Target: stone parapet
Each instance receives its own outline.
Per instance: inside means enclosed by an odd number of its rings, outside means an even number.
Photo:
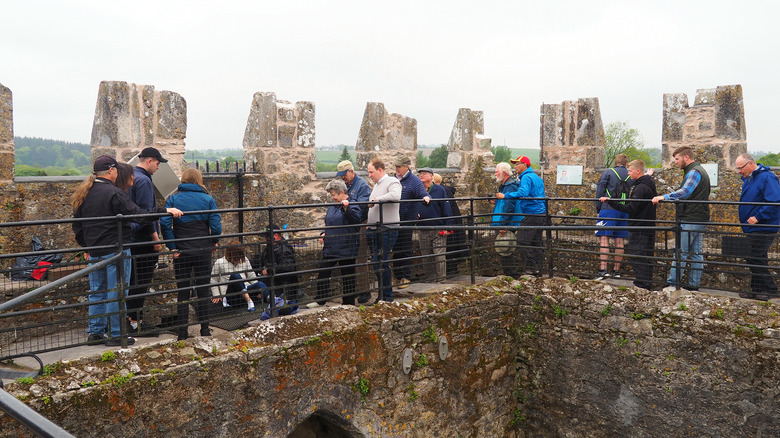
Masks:
[[[540,114],[540,164],[547,170],[555,170],[558,164],[567,165],[582,165],[586,169],[592,169],[604,166],[606,141],[600,111],[598,98],[581,98],[576,101],[565,101],[560,104],[542,104]]]
[[[294,104],[288,101],[277,100],[274,92],[258,92],[254,94],[248,118],[243,141],[244,159],[249,168],[253,163],[255,169],[262,174],[273,174],[277,173],[296,174],[307,180],[315,179],[315,106],[313,102],[301,101]]]
[[[686,145],[693,149],[697,159],[703,162],[716,162],[725,167],[732,167],[737,156],[747,151],[745,120],[741,85],[728,85],[710,89],[698,89],[692,106],[688,106],[688,96],[683,93],[664,94],[663,110],[662,163],[665,168],[671,167],[673,159],[673,150]]]
[[[365,169],[370,161],[376,157],[380,158],[391,171],[394,159],[400,156],[405,155],[409,157],[412,163],[412,167],[416,167],[417,139],[417,120],[400,114],[387,112],[383,103],[375,102],[367,102],[356,145],[356,165],[358,169]]]
[[[447,146],[448,154],[447,163],[447,167],[458,168],[463,172],[469,172],[471,169],[470,164],[475,162],[476,158],[481,158],[485,162],[490,163],[494,160],[491,150],[492,139],[484,135],[484,116],[482,111],[477,111],[466,108],[461,108],[458,112]]]
[[[8,88],[0,84],[0,182],[8,182],[13,180],[14,176],[15,155],[13,127],[13,104],[12,91]]]
[[[122,81],[104,81],[100,83],[91,138],[92,154],[93,159],[102,154],[109,154],[121,161],[129,161],[143,149],[147,147],[156,147],[167,160],[176,174],[180,175],[184,162],[185,142],[187,123],[187,108],[185,99],[179,94],[169,91],[157,91],[151,85],[139,85]]]

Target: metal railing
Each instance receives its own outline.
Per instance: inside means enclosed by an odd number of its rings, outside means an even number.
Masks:
[[[296,253],[295,267],[281,265],[272,251],[266,261],[269,275],[263,275],[258,264],[273,235],[268,230],[259,230],[221,235],[213,260],[222,254],[231,240],[239,240],[249,259],[255,261],[253,272],[266,284],[265,295],[256,290],[250,297],[259,312],[249,315],[240,286],[226,297],[231,307],[211,303],[210,298],[189,298],[188,303],[197,306],[207,300],[209,324],[234,329],[265,312],[271,317],[314,302],[345,299],[344,285],[355,284],[347,293],[359,299],[382,288],[382,276],[372,272],[382,267],[372,264],[365,242],[363,226],[330,227],[329,231],[346,230],[346,235],[354,233],[360,243],[356,257],[339,257],[327,261],[343,264],[335,268],[342,274],[330,276],[332,268],[322,261],[321,227],[303,227],[281,230]],[[464,214],[456,218],[458,225],[433,226],[422,222],[379,225],[380,232],[392,229],[445,231],[449,236],[443,254],[447,268],[443,277],[436,275],[436,257],[420,252],[419,239],[415,239],[412,255],[405,260],[411,263],[412,281],[437,281],[460,276],[462,281],[474,282],[476,276],[502,275],[501,258],[494,250],[496,231],[502,227],[512,231],[537,230],[542,232],[542,264],[539,275],[592,278],[598,270],[600,248],[593,232],[599,229],[596,216],[549,214],[545,226],[530,227],[519,225],[500,227],[491,226],[491,197],[457,198]],[[126,258],[120,251],[139,244],[119,245],[115,246],[116,256],[91,265],[80,262],[60,263],[49,268],[48,273],[58,279],[46,282],[4,280],[5,299],[0,304],[0,360],[87,344],[86,328],[89,318],[89,273]],[[177,297],[180,291],[189,296],[200,278],[210,287],[242,285],[246,280],[215,281],[208,269],[197,273],[195,277],[177,280],[171,252],[161,252],[154,279],[146,286],[147,292],[133,298],[144,298],[143,315],[150,335],[201,323],[193,311],[187,321],[177,321]],[[708,223],[703,235],[704,264],[701,287],[734,292],[749,290],[749,280],[744,275],[749,267],[740,257],[746,250],[739,251],[733,245],[744,236],[736,223]],[[660,286],[664,284],[670,263],[682,260],[679,243],[681,222],[677,215],[667,214],[671,219],[658,220],[645,228],[656,232],[653,279]],[[267,218],[267,227],[274,223],[276,218],[314,209],[324,209],[334,204],[309,204],[305,205],[218,210],[224,217],[261,213]],[[118,291],[122,337],[139,335],[126,326],[125,284],[119,280]],[[22,223],[0,224],[3,229],[30,229],[73,220],[59,220]],[[521,265],[523,255],[536,247],[518,241],[513,256]],[[631,254],[623,254],[622,277],[632,279]],[[69,255],[94,248],[55,248],[45,252]],[[15,258],[40,252],[1,254],[6,266]],[[769,251],[770,266],[778,263],[778,248],[773,244]],[[594,199],[548,198],[548,202],[558,200],[592,203]],[[115,221],[118,227],[131,218],[119,216],[99,219]],[[737,208],[738,202],[710,203],[719,208]],[[658,209],[673,209],[679,202],[661,204]],[[608,253],[611,265],[617,254],[612,247]],[[2,269],[3,277],[12,275],[15,268]],[[636,227],[610,227],[614,229],[636,230]],[[285,299],[279,309],[277,297]],[[676,284],[686,284],[683,277]]]

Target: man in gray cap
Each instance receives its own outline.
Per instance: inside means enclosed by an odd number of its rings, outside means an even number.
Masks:
[[[410,285],[411,271],[412,244],[412,228],[418,219],[419,209],[419,202],[401,202],[400,207],[400,216],[401,226],[399,230],[393,253],[393,271],[395,282],[400,290]],[[410,171],[411,161],[408,156],[403,155],[396,158],[394,162],[396,177],[401,183],[402,188],[401,201],[413,199],[421,200],[428,195],[420,179]]]
[[[131,280],[131,286],[127,303],[129,323],[129,331],[137,335],[152,334],[142,326],[144,297],[139,295],[146,294],[153,279],[154,270],[158,260],[158,253],[162,246],[153,242],[161,240],[160,224],[158,220],[145,225],[133,223],[133,242],[147,242],[151,244],[132,247],[133,264]],[[138,154],[139,162],[134,170],[135,181],[130,191],[130,199],[141,208],[152,210],[157,205],[152,176],[159,168],[159,164],[168,162],[155,147],[147,147]]]

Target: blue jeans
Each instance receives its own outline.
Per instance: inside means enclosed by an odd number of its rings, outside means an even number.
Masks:
[[[112,337],[120,337],[120,323],[117,281],[119,263],[113,263],[101,269],[94,271],[89,274],[90,291],[89,302],[94,304],[90,304],[88,312],[90,317],[87,332],[91,334],[108,334]],[[126,296],[131,275],[131,266],[130,249],[122,251],[125,258],[121,260],[124,280],[125,294]],[[90,257],[90,265],[115,255],[111,254],[103,256]],[[99,301],[111,300],[105,303]]]
[[[257,282],[247,285],[248,280],[244,282],[241,282],[228,284],[226,292],[228,296],[228,302],[232,305],[240,304],[243,299],[240,295],[241,293],[245,293],[249,294],[251,299],[251,294],[256,291],[263,295],[264,299],[268,301],[267,297],[268,293],[266,284],[258,280]],[[229,276],[229,281],[242,280],[245,278],[240,274],[234,273]]]
[[[701,279],[703,266],[702,237],[702,232],[706,229],[706,225],[700,224],[691,224],[681,223],[680,261],[680,279],[682,279],[686,266],[686,260],[690,260],[689,285],[693,287],[698,287]],[[678,285],[678,269],[676,261],[673,261],[671,270],[667,280],[668,284]]]
[[[378,295],[378,300],[392,301],[392,276],[388,260],[398,235],[398,230],[384,230],[368,229],[366,233],[366,239],[370,251],[375,274],[381,286]],[[381,253],[381,264],[380,261],[380,251]]]

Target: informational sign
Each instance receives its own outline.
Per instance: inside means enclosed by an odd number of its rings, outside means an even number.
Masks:
[[[579,165],[557,165],[557,177],[556,181],[558,185],[582,185],[583,170],[583,166]]]
[[[710,182],[710,186],[713,187],[718,186],[718,163],[705,163],[707,164],[702,164],[702,166],[708,174]]]

